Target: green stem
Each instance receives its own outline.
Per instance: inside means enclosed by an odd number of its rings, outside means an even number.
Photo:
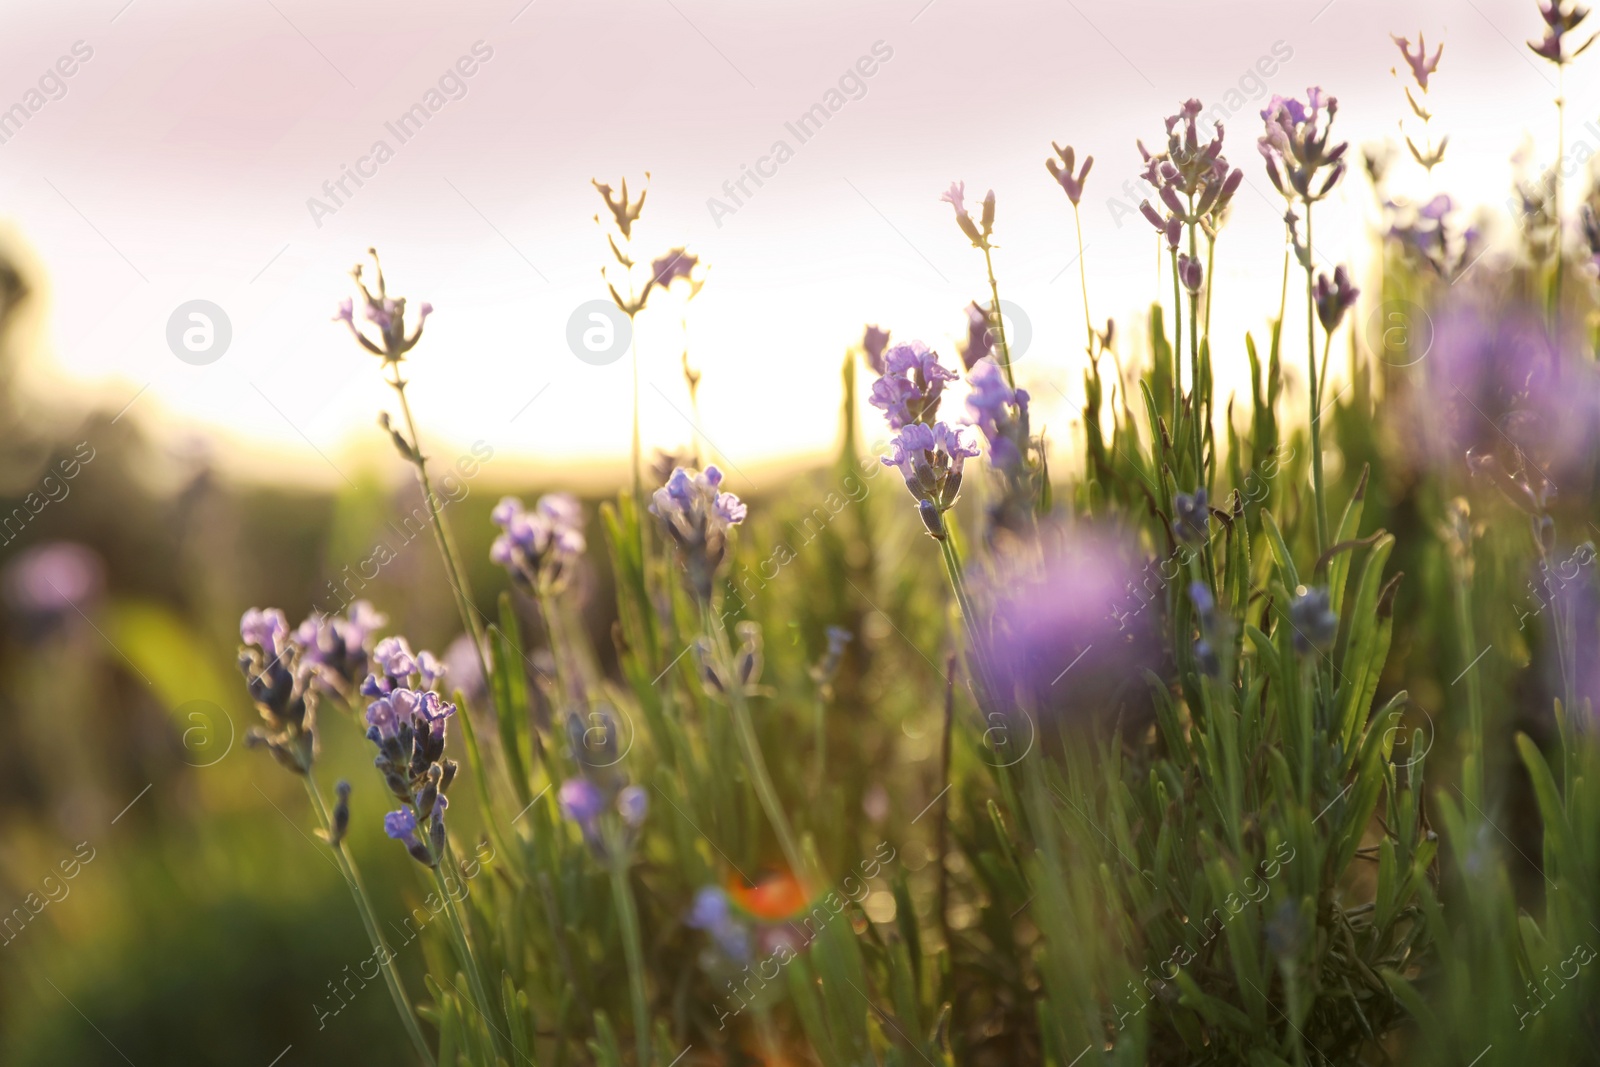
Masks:
[[[1173,425],[1170,430],[1175,438],[1178,434],[1178,422],[1182,409],[1181,368],[1182,336],[1182,321],[1179,270],[1177,260],[1177,251],[1174,247],[1170,252],[1173,280],[1173,297],[1174,341],[1172,349],[1173,399]]]
[[[485,701],[498,726],[501,710],[496,706],[491,673],[484,649],[486,643],[485,634],[479,622],[466,576],[431,485],[416,425],[406,393],[407,384],[401,377],[398,363],[393,363],[394,377],[388,381],[398,394],[410,441],[413,459],[438,548],[446,568],[447,582],[451,587],[465,632],[471,637],[474,652],[485,686]],[[486,807],[484,814],[485,825],[497,848],[510,855],[490,807]],[[488,796],[487,771],[480,761],[474,770],[484,794]]]
[[[1196,468],[1196,486],[1206,485],[1202,426],[1201,421],[1202,397],[1199,355],[1199,292],[1191,292],[1189,301],[1190,323],[1192,435]],[[1191,260],[1197,259],[1197,226],[1191,223],[1188,228],[1189,254]],[[1190,211],[1193,211],[1193,195],[1190,199]],[[1209,283],[1209,274],[1204,280]]]
[[[705,628],[715,642],[718,658],[727,682],[727,695],[736,737],[756,795],[777,837],[786,861],[795,877],[808,882],[811,876],[764,759],[743,689],[738,678],[737,665],[728,646],[725,630],[713,624],[709,609],[706,613]]]
[[[629,853],[623,846],[620,834],[612,834],[607,846],[611,854],[610,876],[613,899],[622,932],[634,1021],[638,1066],[649,1067],[651,1060],[650,1019],[639,921],[636,902],[628,878]]]
[[[478,1002],[476,1006],[490,1032],[492,1042],[498,1056],[504,1056],[506,1051],[502,1046],[503,1036],[493,1020],[493,1003],[488,996],[481,971],[467,935],[465,924],[449,891],[442,867],[448,861],[449,847],[447,843],[442,855],[435,855],[436,862],[432,870],[437,890],[444,899],[446,912],[453,940],[473,993]]]
[[[1092,356],[1094,345],[1094,332],[1087,291],[1086,268],[1080,215],[1078,205],[1074,202],[1073,209],[1078,249],[1078,259],[1080,267],[1080,282],[1085,315],[1086,337],[1089,352]]]
[[[352,858],[348,855],[341,842],[332,846],[337,864],[349,887],[369,939],[382,963],[381,969],[397,1010],[421,1060],[428,1067],[434,1067],[435,1061],[422,1032],[394,961],[394,954],[388,947],[377,921],[369,897]],[[309,769],[303,779],[320,826],[326,835],[331,829],[331,820]]]
[[[991,311],[992,324],[995,331],[997,344],[1001,354],[1001,363],[1009,387],[1015,388],[1015,383],[1008,343],[1005,333],[1003,319],[1001,312],[996,278],[994,273],[990,248],[985,244],[983,248],[987,274],[992,296]]]
[[[1314,289],[1312,218],[1311,204],[1306,202],[1306,289],[1308,305],[1308,387],[1310,395],[1310,430],[1317,538],[1317,554],[1319,558],[1328,548],[1328,532],[1325,499],[1323,460],[1320,442],[1320,396],[1315,338],[1315,328],[1317,320]]]
[[[971,672],[977,685],[979,707],[986,715],[993,709],[991,701],[996,692],[991,685],[987,664],[987,646],[977,627],[977,615],[966,587],[961,561],[956,547],[948,536],[938,539],[948,578],[955,596],[967,635],[971,658]]]

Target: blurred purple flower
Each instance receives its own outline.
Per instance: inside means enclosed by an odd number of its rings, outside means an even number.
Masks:
[[[1029,438],[1028,407],[1030,397],[1026,390],[1013,389],[1006,383],[1002,371],[992,359],[979,360],[966,377],[971,390],[965,401],[966,415],[964,422],[977,428],[988,443],[990,464],[1003,471],[1017,471],[1023,463]]]
[[[867,364],[876,374],[881,375],[885,373],[884,353],[890,340],[890,331],[875,325],[867,325],[865,329],[862,343],[862,347]]]
[[[99,556],[91,549],[73,542],[58,541],[35,546],[23,551],[7,564],[2,579],[6,603],[29,625],[24,629],[36,632],[51,627],[90,605],[103,592],[105,567]]]
[[[407,336],[405,320],[406,298],[389,298],[382,268],[375,250],[369,248],[376,274],[376,292],[369,289],[364,280],[363,267],[358,264],[351,271],[363,301],[365,318],[379,327],[379,338],[374,342],[355,321],[353,301],[348,299],[342,301],[332,321],[345,323],[356,340],[368,351],[383,358],[387,362],[399,362],[421,339],[424,322],[434,309],[430,303],[422,303],[414,331]]]
[[[993,648],[1002,699],[1013,693],[1029,707],[1075,718],[1114,714],[1124,702],[1142,699],[1146,688],[1140,669],[1157,669],[1161,663],[1154,612],[1141,613],[1142,601],[1134,591],[1136,552],[1132,544],[1091,530],[1079,529],[1068,532],[1056,531],[1044,541],[1046,554],[1042,566],[1017,572],[1003,566],[993,579],[995,632]]]
[[[605,808],[605,799],[599,788],[585,778],[573,777],[563,782],[558,793],[559,807],[564,817],[582,826],[588,827],[593,825]]]
[[[991,355],[993,348],[993,333],[988,314],[975,300],[964,309],[968,320],[968,332],[965,346],[961,349],[960,354],[964,368],[969,371],[981,360]]]
[[[245,645],[258,647],[268,658],[280,656],[288,643],[289,629],[284,613],[278,608],[264,609],[251,608],[244,613],[240,625],[241,640]]]
[[[698,257],[687,252],[686,248],[679,247],[654,260],[652,264],[652,283],[657,286],[668,287],[678,279],[690,280],[691,272],[698,264]]]
[[[504,497],[491,512],[491,521],[505,531],[491,544],[490,559],[506,569],[516,583],[533,594],[554,592],[563,588],[586,548],[581,504],[569,494],[555,493],[542,496],[532,512],[526,511],[519,499]]]
[[[748,507],[733,494],[721,491],[722,473],[716,466],[707,466],[703,472],[681,467],[675,469],[665,485],[654,492],[649,507],[674,543],[680,560],[688,574],[691,587],[702,603],[709,603],[715,574],[726,557],[728,530],[746,519]]]

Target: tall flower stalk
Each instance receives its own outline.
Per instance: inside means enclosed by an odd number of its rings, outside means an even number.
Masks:
[[[987,192],[980,205],[979,218],[975,221],[965,203],[964,182],[956,181],[941,196],[941,201],[951,204],[958,227],[971,243],[984,254],[987,279],[991,294],[991,301],[988,311],[995,344],[999,353],[999,363],[1009,384],[1015,386],[1011,354],[1001,312],[997,283],[992,260],[992,251],[996,246],[992,242],[996,205],[995,193],[992,189]]]
[[[1190,411],[1191,443],[1198,482],[1208,481],[1204,444],[1209,416],[1201,367],[1202,330],[1199,305],[1203,286],[1207,291],[1207,324],[1209,319],[1210,248],[1243,177],[1242,171],[1231,166],[1222,154],[1224,128],[1218,123],[1210,140],[1202,145],[1199,130],[1200,100],[1190,99],[1165,120],[1167,149],[1153,154],[1139,141],[1138,147],[1145,164],[1144,180],[1154,188],[1167,213],[1163,215],[1148,199],[1141,204],[1141,212],[1167,241],[1174,277],[1174,423],[1182,412],[1181,374],[1177,371],[1182,349],[1182,292],[1186,292],[1189,313]],[[1197,241],[1203,229],[1208,239],[1207,263],[1202,265]]]
[[[292,635],[282,611],[251,609],[241,618],[241,646],[238,663],[266,728],[257,728],[246,737],[249,747],[265,747],[281,766],[301,777],[323,836],[334,854],[337,869],[348,886],[397,1011],[422,1064],[434,1067],[434,1060],[354,859],[343,846],[349,822],[350,783],[341,781],[336,786],[337,803],[330,815],[313,775],[316,752],[316,708],[321,692],[337,683],[328,660],[337,653],[339,664],[365,663],[370,636],[369,622],[381,623],[364,601],[355,603],[349,620],[324,621],[313,616]],[[342,641],[338,650],[319,643],[306,644],[303,638],[335,633]]]
[[[1261,114],[1266,128],[1258,143],[1270,180],[1292,207],[1298,203],[1304,211],[1306,241],[1295,249],[1306,275],[1309,413],[1318,556],[1328,549],[1329,541],[1320,430],[1321,401],[1315,335],[1318,319],[1313,258],[1312,206],[1327,196],[1345,173],[1347,142],[1330,145],[1332,123],[1337,112],[1337,99],[1318,88],[1310,88],[1305,102],[1275,95]]]
[[[1591,46],[1600,34],[1593,35],[1574,49],[1568,49],[1565,37],[1585,21],[1591,11],[1573,0],[1542,0],[1538,6],[1546,31],[1540,40],[1527,42],[1530,49],[1537,55],[1554,65],[1557,73],[1556,120],[1558,138],[1556,161],[1552,169],[1553,214],[1556,230],[1553,246],[1554,276],[1548,299],[1548,314],[1553,332],[1560,333],[1560,311],[1564,274],[1563,170],[1565,161],[1564,90],[1566,66]]]

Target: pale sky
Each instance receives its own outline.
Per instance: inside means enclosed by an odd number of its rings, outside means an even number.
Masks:
[[[1430,101],[1451,150],[1426,190],[1503,206],[1512,156],[1530,135],[1536,161],[1554,155],[1553,73],[1521,44],[1541,27],[1533,0],[1225,2],[858,0],[473,0],[445,5],[408,0],[132,0],[39,4],[5,0],[0,107],[39,105],[0,148],[5,228],[49,278],[28,379],[46,405],[101,401],[167,436],[211,438],[225,466],[324,483],[389,457],[372,421],[389,397],[375,365],[329,317],[350,288],[345,271],[375,243],[397,292],[437,308],[410,366],[416,410],[436,454],[486,439],[499,457],[556,472],[626,460],[629,436],[629,363],[590,367],[566,347],[567,319],[580,304],[605,295],[597,271],[608,259],[591,180],[653,179],[635,247],[645,258],[684,244],[712,268],[687,317],[691,359],[703,373],[701,426],[716,455],[743,479],[826,449],[835,438],[839,359],[869,321],[935,345],[953,366],[966,302],[987,295],[981,255],[961,237],[938,194],[959,178],[973,198],[997,190],[1000,290],[1030,318],[1034,339],[1017,367],[1054,439],[1065,437],[1082,391],[1082,311],[1071,206],[1042,166],[1053,139],[1096,157],[1082,209],[1092,310],[1129,331],[1157,291],[1148,224],[1107,207],[1139,168],[1134,138],[1160,143],[1163,119],[1186,97],[1245,103],[1228,125],[1228,155],[1248,177],[1219,248],[1213,318],[1217,368],[1225,384],[1243,380],[1243,334],[1276,310],[1283,205],[1267,183],[1255,144],[1265,92],[1298,95],[1318,83],[1341,99],[1337,130],[1357,146],[1394,131],[1405,110],[1390,31],[1446,42]],[[645,444],[682,445],[690,437],[688,400],[679,368],[681,293],[640,318]],[[219,304],[233,325],[230,350],[205,367],[181,363],[166,346],[168,316],[194,298]],[[1358,172],[1319,214],[1318,246],[1328,261],[1364,263],[1371,192]],[[1569,140],[1600,147],[1600,51],[1568,74]],[[884,61],[804,144],[785,125],[819,102],[876,46]],[[707,204],[783,139],[794,153],[734,213],[715,219]],[[335,211],[315,218],[307,203],[382,140],[394,151]],[[385,126],[420,101],[476,46],[471,77],[445,79],[446,102],[404,144]],[[1263,87],[1253,72],[1277,50]]]

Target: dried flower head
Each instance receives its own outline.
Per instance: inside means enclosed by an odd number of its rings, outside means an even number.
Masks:
[[[365,319],[378,327],[378,340],[373,340],[355,322],[353,300],[343,300],[333,321],[343,321],[363,348],[391,363],[401,361],[420,340],[426,318],[433,312],[432,304],[425,302],[420,305],[414,329],[408,336],[405,319],[407,300],[402,297],[391,298],[387,293],[385,278],[375,249],[369,249],[376,275],[376,293],[370,290],[364,281],[362,265],[357,264],[351,272],[363,300]]]
[[[1074,149],[1069,146],[1064,148],[1052,142],[1052,147],[1058,158],[1047,159],[1045,164],[1049,172],[1066,193],[1070,201],[1075,207],[1079,205],[1083,191],[1086,177],[1093,164],[1093,156],[1086,156],[1081,169],[1074,175],[1075,154]]]

